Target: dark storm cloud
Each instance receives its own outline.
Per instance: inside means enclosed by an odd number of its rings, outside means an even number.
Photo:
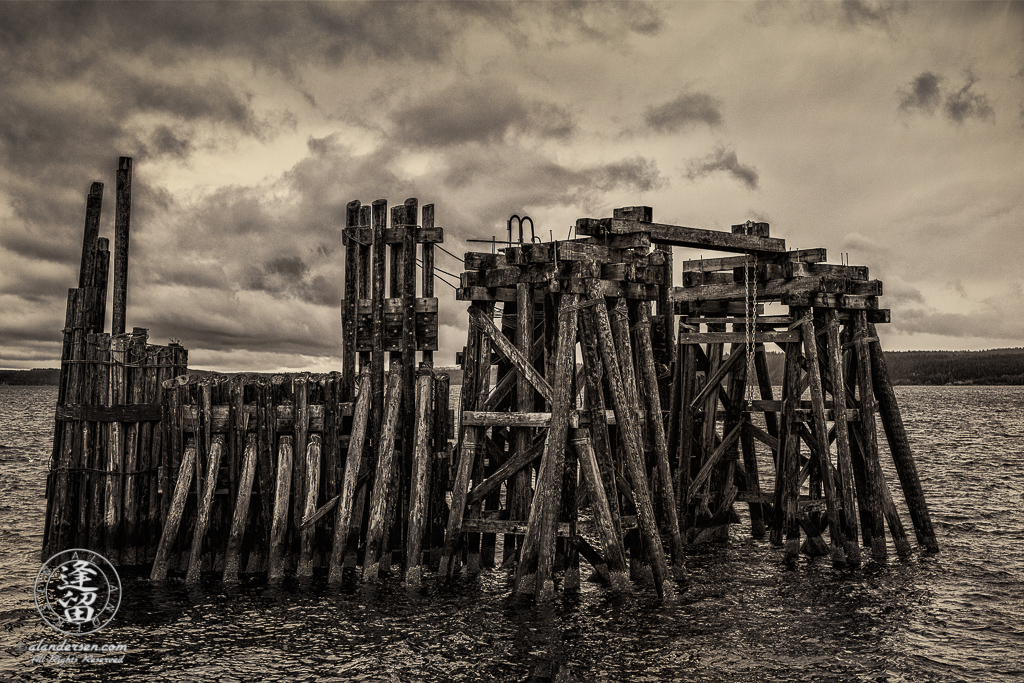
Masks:
[[[697,180],[719,172],[724,172],[738,180],[750,190],[758,189],[759,175],[755,168],[740,163],[735,150],[719,145],[714,151],[705,157],[691,160],[687,166],[686,177],[691,180]]]
[[[942,77],[930,71],[925,71],[916,77],[909,85],[909,89],[899,91],[900,97],[900,110],[904,111],[919,110],[930,114],[935,112],[941,101],[940,84]]]
[[[840,5],[841,17],[843,22],[850,26],[872,26],[888,28],[894,16],[905,11],[907,6],[906,2],[895,0],[884,0],[872,2],[864,0],[843,0]]]
[[[828,26],[843,30],[863,29],[875,29],[889,33],[893,31],[897,18],[907,13],[911,3],[901,0],[844,0],[840,2],[792,2],[788,0],[759,0],[748,15],[750,20],[760,24],[770,24],[797,20],[811,24]]]
[[[568,111],[550,103],[524,98],[510,82],[486,81],[478,83],[458,83],[401,106],[391,114],[396,139],[403,143],[432,147],[439,147],[466,142],[498,142],[511,132],[541,137],[566,138],[574,131],[574,124]]]
[[[900,102],[899,109],[904,112],[919,111],[928,114],[935,114],[941,103],[943,113],[947,118],[957,124],[962,124],[968,119],[991,120],[994,116],[994,110],[985,94],[973,91],[973,87],[978,80],[971,72],[967,72],[964,85],[955,91],[949,92],[943,97],[941,85],[944,76],[926,70],[910,82],[908,89],[899,89]]]
[[[389,3],[387,12],[373,3],[209,2],[181,4],[172,3],[39,3],[0,7],[0,41],[12,47],[19,68],[56,75],[75,76],[90,68],[97,57],[117,51],[168,65],[211,56],[240,58],[256,66],[293,75],[301,65],[335,65],[349,58],[393,60],[397,58],[436,61],[450,49],[453,30],[448,7],[426,3]],[[37,44],[66,48],[45,62],[33,62],[27,51]]]
[[[598,194],[619,191],[641,193],[664,187],[667,183],[653,160],[639,156],[582,166],[574,166],[560,163],[540,153],[523,149],[492,149],[479,146],[473,146],[452,152],[447,159],[448,168],[441,183],[449,189],[478,195],[482,210],[481,223],[503,222],[509,214],[508,207],[549,207],[559,205],[588,206]],[[487,193],[493,194],[493,199],[486,197]]]
[[[673,133],[693,124],[703,123],[711,127],[718,126],[722,122],[721,107],[721,102],[707,93],[683,93],[671,101],[647,109],[645,116],[645,123],[655,131],[665,133]]]
[[[973,92],[972,87],[977,82],[973,75],[968,74],[966,83],[958,90],[947,95],[944,105],[944,111],[948,118],[958,124],[962,124],[966,119],[973,118],[984,120],[993,118],[994,112],[985,94]]]

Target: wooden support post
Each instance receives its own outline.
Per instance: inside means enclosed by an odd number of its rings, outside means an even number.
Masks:
[[[384,400],[384,315],[386,247],[384,236],[387,219],[387,201],[382,199],[372,202],[372,234],[373,238],[372,253],[373,266],[372,271],[372,308],[373,312],[371,370],[371,434],[374,444],[379,443],[382,423]]]
[[[545,447],[546,457],[550,459],[549,467],[541,466],[546,478],[538,480],[532,507],[541,511],[540,515],[531,514],[530,526],[539,524],[537,555],[536,583],[533,591],[538,600],[548,600],[554,592],[553,577],[557,530],[560,512],[565,449],[569,423],[569,415],[576,405],[573,384],[579,295],[574,294],[564,294],[559,305],[554,380],[555,392],[552,411],[552,416]],[[527,574],[518,572],[515,591],[519,593],[528,592],[521,582]],[[524,541],[524,556],[529,552]],[[532,537],[528,528],[527,541]],[[519,566],[525,570],[525,562]]]
[[[703,409],[704,417],[701,434],[701,472],[706,468],[717,448],[717,435],[716,431],[719,396],[721,392],[720,382],[715,379],[722,364],[724,345],[720,343],[707,343],[708,368],[705,374],[706,381],[703,393],[706,393]],[[710,507],[712,495],[711,488],[712,477],[708,476],[705,480],[695,515],[695,531],[699,536],[702,532],[697,528],[697,519],[705,518],[709,526],[714,517]],[[708,332],[725,331],[725,323],[708,323]],[[691,484],[691,498],[697,494]],[[690,541],[696,543],[696,537]]]
[[[881,501],[881,483],[879,479],[880,470],[873,464],[878,460],[877,435],[875,419],[876,407],[873,388],[866,313],[859,311],[854,314],[853,323],[853,348],[857,360],[856,367],[860,407],[859,425],[861,430],[863,447],[862,452],[868,496],[871,502],[872,523],[871,534],[872,558],[878,562],[884,562],[887,557],[887,552]]]
[[[306,491],[308,482],[307,467],[307,450],[309,438],[309,424],[310,420],[308,400],[309,400],[310,378],[309,373],[302,373],[292,378],[292,401],[294,420],[293,432],[294,436],[293,448],[292,505],[290,524],[293,539],[301,538],[303,534],[301,528],[307,497]]]
[[[621,542],[622,532],[620,518],[619,495],[616,468],[612,458],[611,439],[606,418],[602,361],[597,345],[596,329],[591,315],[580,315],[580,338],[584,371],[585,389],[584,404],[590,417],[591,446],[598,465],[601,481],[610,512],[613,527]]]
[[[199,503],[197,521],[191,546],[188,568],[185,581],[190,585],[198,584],[201,570],[201,553],[203,542],[210,523],[210,517],[214,493],[217,487],[219,469],[224,447],[224,438],[222,434],[217,434],[213,439],[209,454],[209,463],[206,480]]]
[[[126,307],[131,206],[132,162],[131,157],[120,157],[116,180],[115,237],[113,284],[112,335],[124,335],[126,328]]]
[[[859,564],[861,559],[856,509],[855,479],[849,442],[849,427],[845,409],[847,405],[845,376],[843,366],[843,354],[840,341],[838,315],[835,309],[825,309],[824,316],[829,373],[832,382],[832,386],[838,466],[841,486],[841,497],[843,504],[842,519],[847,545],[846,549],[847,561],[853,564]]]
[[[490,337],[483,333],[479,338],[479,350],[475,357],[476,368],[471,377],[473,383],[471,391],[476,396],[472,403],[474,407],[482,406],[487,400],[489,393],[492,354]],[[480,571],[482,564],[481,533],[471,532],[467,536],[466,572],[472,576]],[[474,440],[478,451],[474,458],[472,477],[475,481],[482,481],[485,477],[483,450],[485,443],[485,431],[479,427],[480,431]],[[475,301],[474,306],[483,312],[483,319],[489,322],[494,314],[494,303],[490,302],[477,306]],[[471,504],[468,516],[471,519],[478,519],[482,517],[483,500]],[[465,401],[462,407],[464,412],[470,407]]]
[[[186,503],[193,476],[197,454],[196,439],[192,438],[187,443],[178,472],[166,522],[164,524],[150,576],[151,581],[159,582],[166,579],[171,549],[174,545]]]
[[[517,285],[516,316],[516,348],[527,350],[528,363],[533,370],[529,351],[533,348],[534,317],[533,286],[527,283],[521,283]],[[528,519],[531,497],[531,468],[523,467],[509,480],[506,491],[507,519],[520,520]],[[515,394],[515,410],[520,413],[532,411],[534,403],[534,389],[525,372],[518,372]],[[510,457],[528,451],[532,440],[532,429],[525,427],[514,429]],[[508,533],[504,538],[504,549],[503,566],[510,566],[515,560],[517,546],[520,542],[520,537]]]
[[[416,359],[415,318],[417,250],[416,234],[419,214],[419,207],[417,198],[408,198],[404,203],[401,228],[403,237],[401,293],[402,301],[402,389],[400,465],[396,471],[395,504],[389,519],[394,519],[397,513],[397,524],[388,525],[397,532],[397,537],[391,539],[389,547],[404,548],[407,537],[408,510],[407,505],[410,500],[408,488],[412,478],[414,454],[416,402]]]
[[[254,544],[256,551],[250,554],[250,565],[253,565],[253,559],[258,558],[263,562],[269,559],[270,544],[273,524],[276,487],[275,454],[276,420],[273,408],[273,386],[271,378],[261,377],[255,387],[257,446],[257,478],[260,493],[258,504],[260,514],[259,518],[261,534]]]
[[[684,545],[681,537],[672,476],[670,468],[667,442],[661,410],[661,402],[657,374],[654,363],[654,354],[651,336],[651,322],[648,302],[641,302],[638,306],[638,320],[636,325],[637,353],[643,382],[646,390],[648,419],[655,454],[658,477],[658,488],[668,533],[675,571],[685,573],[684,562]]]
[[[405,583],[416,587],[420,583],[422,571],[422,548],[429,502],[432,453],[429,442],[429,436],[432,419],[431,407],[433,396],[433,374],[430,369],[419,370],[416,388],[416,408],[414,457],[410,496],[408,530],[406,553]]]
[[[696,330],[689,324],[681,322],[679,326],[680,343],[677,345],[679,357],[679,370],[677,380],[680,412],[678,426],[678,450],[675,481],[678,513],[684,538],[690,538],[693,531],[694,518],[691,514],[691,499],[688,492],[692,481],[693,454],[695,439],[695,423],[692,405],[692,397],[696,389],[696,345],[683,343],[687,335]]]
[[[421,246],[422,256],[422,271],[421,288],[422,298],[434,298],[434,243],[425,241]],[[434,229],[434,204],[427,204],[422,207],[422,229],[425,231]],[[433,350],[422,350],[422,367],[433,368]]]
[[[111,562],[120,563],[121,559],[120,544],[122,537],[122,484],[120,474],[124,470],[125,426],[121,421],[112,421],[109,426],[107,470],[112,473],[106,477],[106,509],[105,522],[106,556]],[[123,334],[111,338],[111,365],[109,395],[110,404],[115,406],[124,404],[126,387],[125,366],[129,337]]]
[[[236,583],[238,579],[241,546],[247,523],[256,468],[257,454],[257,439],[256,434],[247,434],[245,441],[242,473],[240,479],[231,525],[228,544],[225,559],[225,567],[223,577],[225,583]]]
[[[303,522],[311,517],[316,511],[319,492],[321,450],[321,435],[314,434],[309,437],[309,442],[306,448],[305,477],[305,498],[304,513],[302,517]],[[300,556],[296,573],[299,578],[308,578],[313,576],[313,560],[315,527],[311,525],[301,529],[301,538]]]
[[[450,487],[449,475],[451,464],[451,447],[449,438],[453,427],[451,420],[450,401],[450,374],[440,373],[434,376],[434,425],[433,430],[434,450],[431,481],[430,538],[430,550],[440,550],[444,543],[444,535],[447,519],[447,507],[446,492]],[[432,555],[432,563],[439,558]]]
[[[93,182],[86,200],[86,212],[79,282],[79,288],[95,286],[96,257],[103,190],[103,182]]]
[[[402,402],[402,376],[400,363],[393,363],[388,379],[383,426],[379,438],[379,450],[373,490],[371,496],[370,516],[366,539],[366,552],[364,560],[363,582],[377,580],[386,541],[388,508],[394,506],[395,484],[394,471],[397,466],[395,455],[395,437],[399,416],[399,408]]]
[[[457,568],[456,553],[460,544],[464,516],[469,486],[477,454],[477,448],[483,432],[482,428],[462,424],[459,445],[459,457],[454,481],[452,485],[451,501],[444,541],[438,572],[438,576],[443,579],[451,578]],[[475,326],[470,325],[468,332],[466,351],[463,360],[463,383],[460,397],[461,411],[476,410],[479,396],[477,376],[482,365],[486,371],[489,367],[489,360],[482,361],[484,333]],[[487,344],[486,355],[490,355],[490,348]],[[480,302],[485,308],[488,303]],[[473,302],[474,307],[479,302]]]
[[[348,449],[346,454],[344,475],[336,513],[328,579],[330,584],[335,586],[341,584],[344,557],[350,528],[357,484],[360,472],[371,403],[371,394],[370,373],[368,369],[360,374],[356,388],[358,397],[354,411]]]
[[[834,565],[845,564],[849,545],[840,516],[841,500],[837,497],[835,489],[835,478],[830,453],[825,413],[824,398],[817,347],[816,330],[814,323],[812,309],[794,309],[796,316],[805,315],[802,325],[801,333],[810,383],[811,406],[814,428],[814,443],[816,447],[811,449],[817,460],[823,490],[826,502],[826,509],[832,546],[831,557]],[[838,403],[834,413],[844,413]]]
[[[787,343],[785,351],[785,372],[783,388],[783,406],[779,442],[779,452],[776,457],[777,467],[775,496],[777,524],[771,535],[773,543],[780,544],[785,543],[785,557],[792,561],[799,555],[800,529],[797,513],[799,486],[799,436],[797,430],[796,409],[800,402],[799,353],[799,343]]]
[[[629,589],[625,552],[619,530],[612,513],[603,482],[602,472],[593,448],[590,437],[586,430],[577,429],[572,432],[571,442],[575,448],[585,484],[588,492],[594,521],[602,547],[612,590],[623,591]]]
[[[869,322],[868,330],[873,377],[873,388],[883,426],[915,531],[918,543],[926,552],[937,553],[939,548],[930,515],[895,394],[891,382],[875,325]]]
[[[126,565],[136,565],[138,561],[140,536],[139,529],[140,484],[138,472],[140,468],[140,422],[132,422],[125,425],[125,440],[124,475],[118,484],[123,486],[123,517],[124,523],[121,547],[121,562]],[[135,328],[129,340],[127,355],[129,367],[125,369],[126,383],[124,400],[126,405],[137,405],[143,403],[144,378],[142,366],[145,362],[147,354],[147,340],[146,329]]]
[[[343,232],[343,247],[345,251],[345,265],[344,296],[341,306],[342,322],[342,364],[341,369],[342,401],[352,402],[354,393],[357,326],[356,322],[357,304],[360,297],[359,284],[359,247],[352,235],[359,222],[360,202],[356,200],[348,203],[346,207],[346,228]]]
[[[280,583],[284,578],[285,542],[289,512],[289,499],[293,466],[293,437],[289,435],[282,435],[279,440],[274,511],[270,536],[270,545],[268,579],[271,584]]]
[[[635,415],[631,404],[627,401],[608,314],[598,280],[588,280],[586,287],[588,302],[598,302],[588,310],[594,319],[600,353],[604,364],[605,376],[613,402],[617,422],[625,436],[624,440],[627,471],[632,485],[640,532],[651,560],[656,590],[660,599],[665,597],[664,581],[667,575],[667,564],[658,532],[649,490]]]
[[[103,332],[105,325],[105,321],[108,281],[110,268],[109,239],[102,237],[97,239],[97,247],[93,264],[93,282],[91,286],[96,289],[95,300],[96,304],[94,312],[94,318],[88,329],[98,334]]]

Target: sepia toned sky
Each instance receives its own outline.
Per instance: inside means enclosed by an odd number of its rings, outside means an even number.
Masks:
[[[119,155],[135,158],[127,326],[148,327],[155,344],[178,338],[189,349],[191,367],[225,370],[327,370],[339,367],[343,253],[340,232],[348,200],[433,203],[451,253],[471,250],[464,240],[503,236],[508,215],[528,213],[543,237],[565,238],[577,216],[607,217],[615,206],[651,205],[657,222],[724,230],[748,219],[764,220],[791,248],[827,247],[830,261],[866,265],[885,286],[882,305],[892,309],[892,323],[879,329],[887,350],[1024,347],[1024,3],[851,1],[841,2],[601,2],[307,3],[294,2],[0,3],[0,368],[57,366],[67,289],[77,284],[86,195],[93,180],[106,184],[101,234],[112,238],[114,177]],[[465,342],[466,307],[440,282],[441,315],[439,364],[450,364]],[[461,264],[438,251],[436,266],[457,274]]]

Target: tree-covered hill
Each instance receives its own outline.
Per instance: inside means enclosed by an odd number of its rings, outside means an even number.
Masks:
[[[934,351],[884,352],[893,384],[914,385],[1024,385],[1024,348],[1008,348],[983,351]],[[57,385],[60,371],[54,367],[28,370],[0,370],[0,384],[13,385]],[[781,384],[783,357],[780,352],[768,352],[769,370],[774,384]],[[452,386],[460,386],[462,377],[461,368],[438,368],[437,371],[450,373]],[[199,375],[204,371],[192,370]]]

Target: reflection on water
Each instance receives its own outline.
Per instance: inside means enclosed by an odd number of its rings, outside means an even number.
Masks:
[[[214,580],[191,592],[178,582],[156,588],[144,577],[124,576],[125,600],[113,624],[88,642],[124,642],[130,647],[124,665],[61,667],[29,664],[15,644],[58,640],[34,614],[30,585],[38,568],[43,478],[51,428],[52,394],[43,415],[32,414],[34,423],[10,437],[11,401],[1,403],[2,441],[20,443],[1,450],[0,536],[4,574],[0,590],[0,631],[6,656],[0,658],[2,680],[74,680],[273,681],[1018,681],[1024,674],[1024,608],[1020,591],[1024,575],[1024,389],[900,387],[898,393],[942,548],[938,557],[835,571],[827,560],[802,560],[794,569],[783,565],[781,553],[737,527],[730,544],[700,549],[690,559],[691,582],[672,604],[658,605],[651,591],[616,597],[591,584],[544,607],[511,600],[509,575],[500,569],[442,590],[432,586],[411,592],[387,581],[371,588],[350,582],[339,594],[320,580],[275,588],[253,581],[229,590]]]

